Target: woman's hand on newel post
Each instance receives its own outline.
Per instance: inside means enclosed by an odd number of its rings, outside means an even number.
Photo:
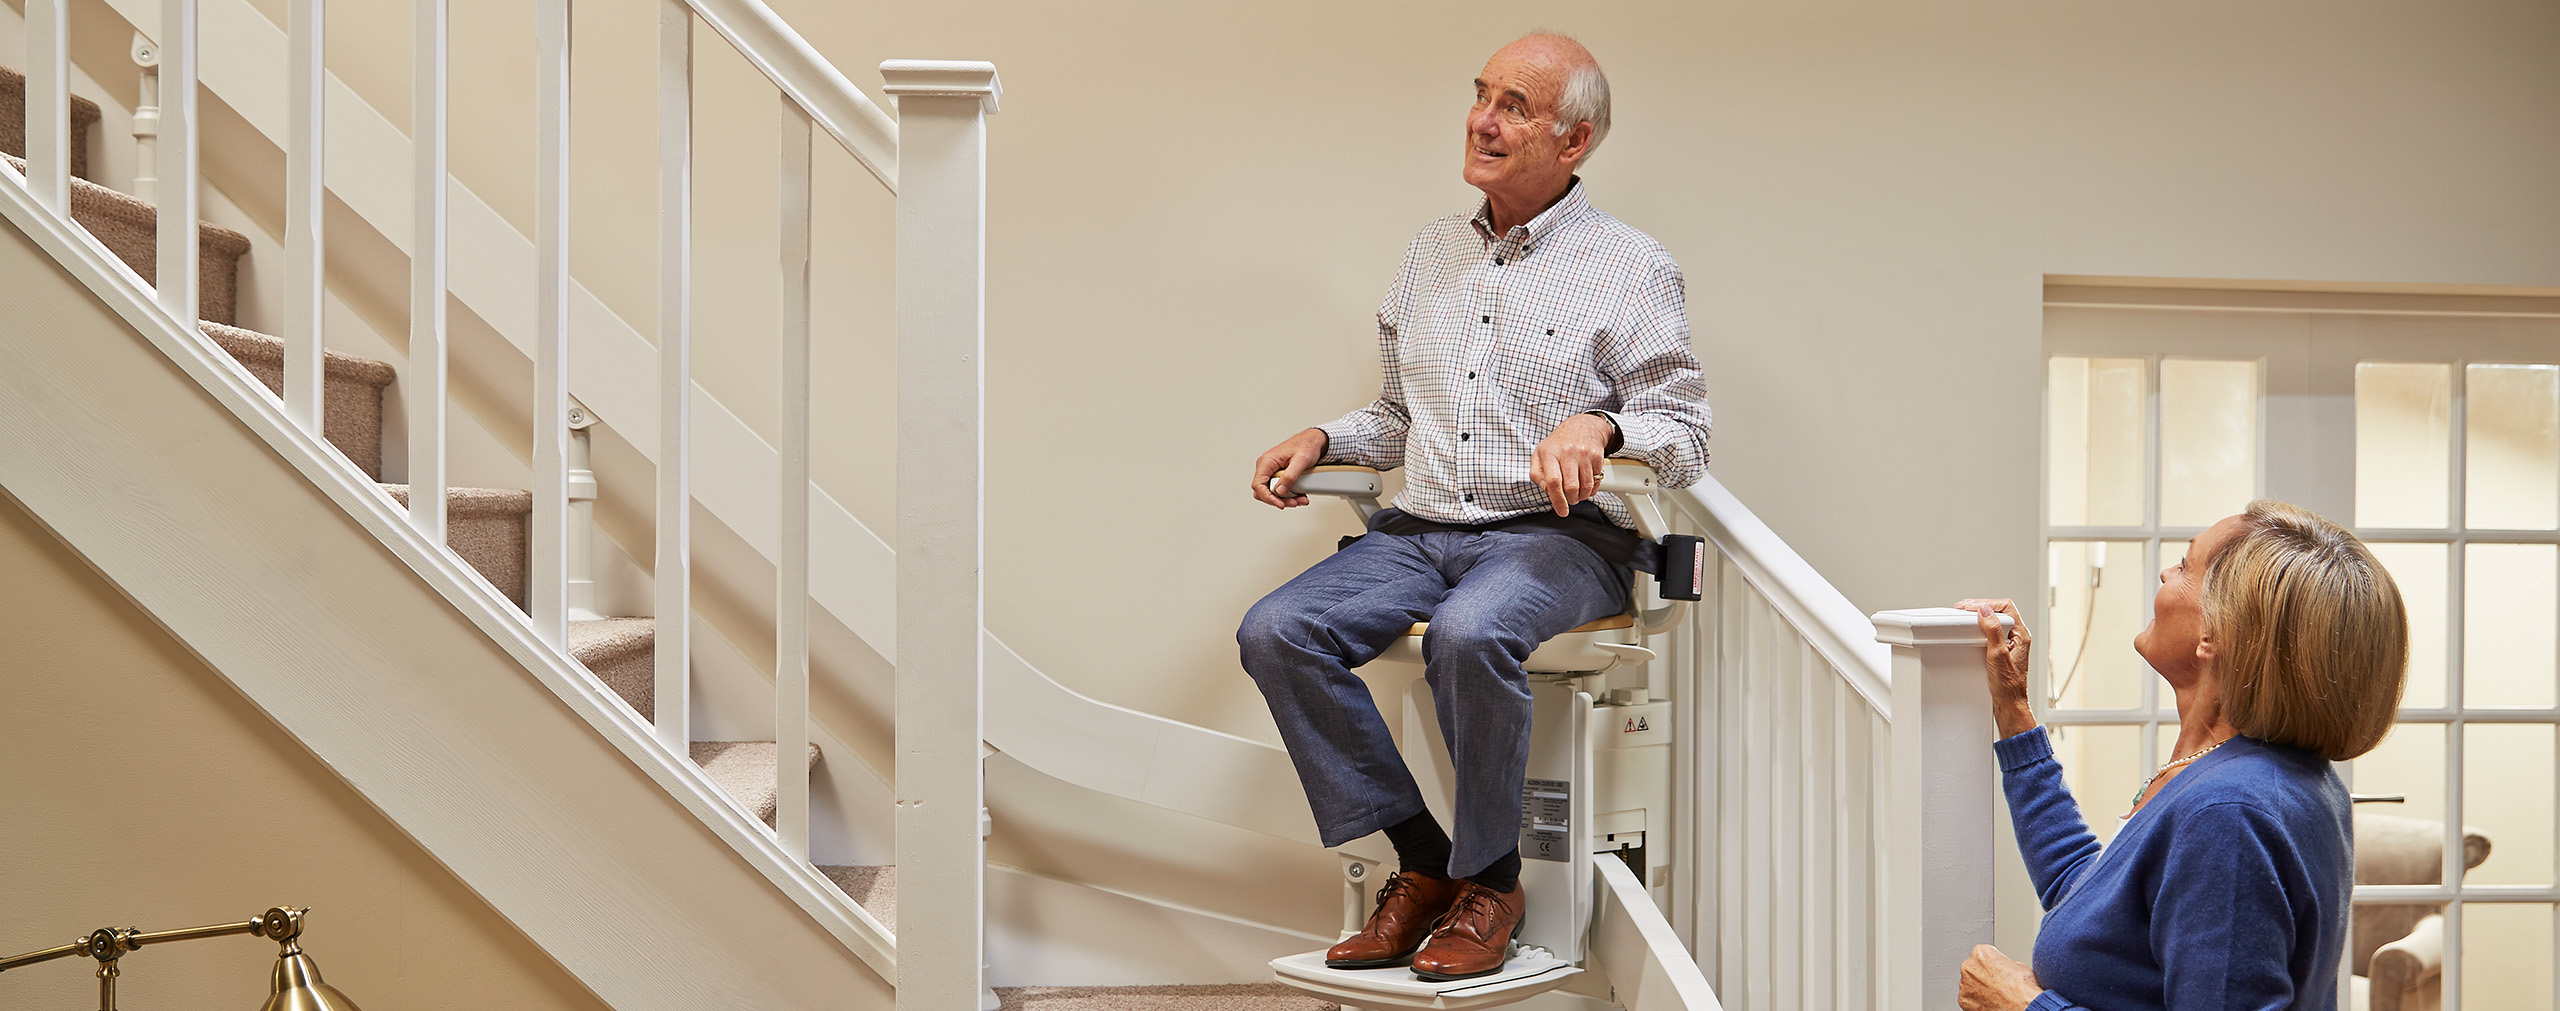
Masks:
[[[1986,639],[1986,670],[1992,711],[1999,736],[2003,739],[2033,730],[2037,725],[2030,700],[2028,675],[2033,637],[2010,599],[1965,599],[1956,606],[1975,612]],[[1999,617],[2006,614],[2013,622],[2004,627]]]
[[[2044,990],[2029,967],[2010,958],[1993,945],[1977,945],[1968,959],[1962,964],[1957,997],[1958,1007],[1963,1011],[2024,1011]]]

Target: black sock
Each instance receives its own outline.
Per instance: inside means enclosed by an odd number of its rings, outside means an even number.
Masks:
[[[1517,888],[1522,865],[1519,852],[1516,848],[1467,879],[1497,893],[1509,893]]]
[[[1430,877],[1445,879],[1451,854],[1451,840],[1426,808],[1421,812],[1383,830],[1396,850],[1401,869],[1420,873]]]

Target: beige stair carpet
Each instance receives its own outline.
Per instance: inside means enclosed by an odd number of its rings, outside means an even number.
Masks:
[[[531,492],[512,489],[449,488],[447,496],[447,545],[520,609],[527,608],[528,558],[528,531],[532,500]],[[404,510],[409,505],[409,486],[386,483],[380,486]]]
[[[71,216],[149,285],[156,276],[156,206],[126,194],[74,177],[68,202]],[[249,240],[239,232],[199,221],[199,317],[224,324],[236,324],[238,260],[250,250]],[[12,155],[6,159],[21,172],[25,171],[24,158]]]
[[[0,152],[23,158],[26,152],[26,77],[15,70],[0,67]],[[88,139],[101,116],[101,109],[95,102],[75,95],[69,97],[69,119],[71,134],[68,154],[69,170],[74,177],[86,179],[89,175]]]
[[[655,683],[654,642],[655,618],[644,617],[621,617],[568,623],[569,651],[645,721],[654,721],[654,691]]]
[[[324,350],[323,387],[323,436],[371,479],[380,480],[382,460],[383,391],[397,376],[391,364]],[[205,334],[270,390],[281,396],[283,388],[284,341],[269,335],[207,321],[201,325]]]
[[[996,988],[1004,1011],[1339,1011],[1339,1005],[1297,992],[1275,983],[1109,987],[1040,987]]]
[[[778,804],[776,780],[776,742],[713,742],[697,741],[690,744],[690,757],[727,793],[755,816],[770,826],[774,823]],[[813,744],[807,748],[806,762],[813,768],[821,758],[819,748]]]
[[[894,934],[896,928],[896,879],[894,866],[832,866],[822,865],[817,868],[850,899],[870,913]]]

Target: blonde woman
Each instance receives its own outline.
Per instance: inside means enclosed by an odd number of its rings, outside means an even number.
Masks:
[[[2138,791],[2117,837],[2103,848],[2089,830],[2029,704],[2027,671],[2031,638],[2023,622],[2004,630],[1999,615],[2018,615],[2011,601],[1964,600],[1981,618],[2003,781],[2018,841],[2046,914],[2029,967],[1984,944],[1963,964],[1957,1000],[1964,1011],[2335,1008],[2339,963],[2346,942],[2353,863],[2349,798],[2330,765],[2372,750],[2390,730],[2402,691],[2408,651],[2407,619],[2396,585],[2367,548],[2350,533],[2305,509],[2263,500],[2207,529],[2162,574],[2153,617],[2133,646],[2174,691],[2181,727],[2172,758]]]

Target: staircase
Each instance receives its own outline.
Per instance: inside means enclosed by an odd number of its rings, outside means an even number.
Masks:
[[[529,608],[531,492],[520,488],[447,488],[447,547],[519,612]],[[995,991],[1003,1007],[1042,1011],[1333,1011],[1336,1006],[1272,984],[1103,987],[1007,987]],[[389,502],[406,509],[410,486],[383,481],[384,392],[399,376],[393,364],[329,350],[324,353],[321,434],[329,446],[374,483]],[[239,265],[252,249],[248,236],[208,223],[200,223],[199,327],[206,338],[271,393],[282,395],[287,349],[284,339],[237,326]],[[72,219],[147,284],[155,278],[157,207],[86,179],[86,130],[99,119],[95,103],[75,98],[73,161],[67,202]],[[642,723],[655,720],[657,618],[629,616],[569,622],[566,653],[604,684]],[[741,810],[771,827],[776,819],[782,769],[775,741],[690,741],[688,758]],[[895,867],[818,865],[817,869],[834,887],[892,931],[897,925],[897,876]],[[0,120],[0,150],[22,178],[26,172],[24,119],[14,115]],[[0,67],[0,109],[23,112],[24,76]],[[823,755],[813,743],[807,747],[803,768],[816,768]]]
[[[533,497],[526,489],[448,488],[448,546],[520,610],[528,604],[528,529]],[[202,325],[205,335],[275,394],[283,391],[284,342],[278,338],[234,326],[238,264],[251,249],[247,236],[205,222],[202,226]],[[328,351],[323,375],[324,436],[349,462],[379,482],[382,469],[383,391],[398,375],[391,364]],[[655,617],[612,617],[570,623],[569,653],[608,686],[644,721],[654,718]],[[71,192],[72,217],[147,281],[155,266],[154,205],[74,176]],[[770,826],[776,817],[777,750],[773,741],[697,741],[690,744],[691,757],[738,805]],[[885,867],[823,866],[819,868],[885,923],[894,923],[894,875]],[[0,104],[23,108],[23,75],[0,69]],[[405,484],[380,483],[386,496],[405,509],[410,493]],[[12,167],[24,171],[21,146],[4,151]],[[809,746],[805,763],[814,769],[821,757],[816,745]]]

